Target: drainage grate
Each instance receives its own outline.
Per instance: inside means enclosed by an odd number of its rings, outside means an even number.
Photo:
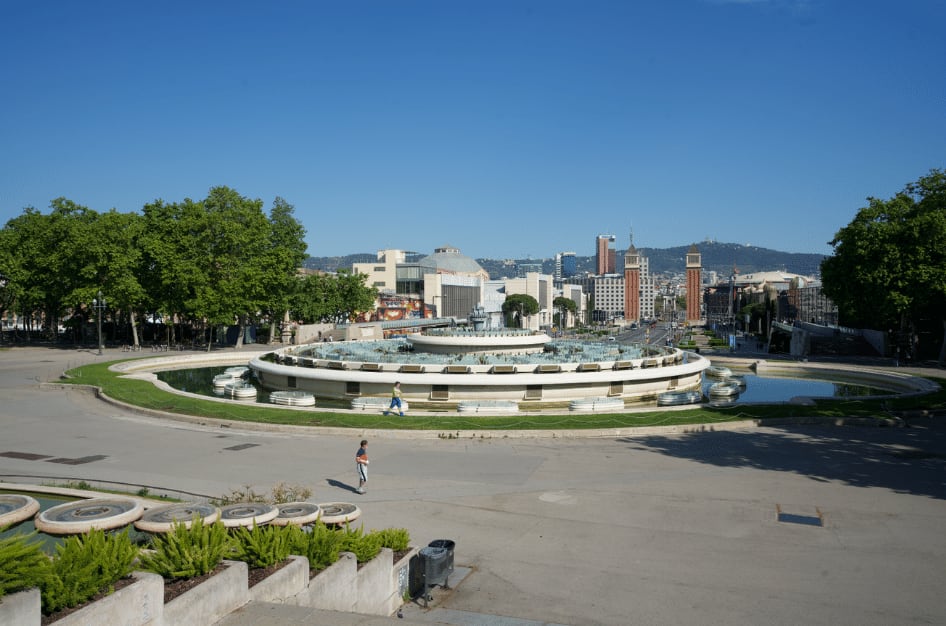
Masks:
[[[813,516],[809,515],[797,514],[783,512],[780,505],[776,504],[777,520],[779,522],[791,523],[805,525],[820,527],[824,527],[824,521],[822,512],[816,506],[815,510],[817,515]]]
[[[0,457],[28,460],[39,460],[49,458],[50,455],[46,455],[31,453],[11,451],[4,452],[0,452]]]
[[[244,450],[250,448],[255,447],[261,444],[246,443],[248,444],[241,444],[230,447],[224,448],[225,450],[236,451]]]
[[[91,455],[86,457],[74,458],[64,458],[48,459],[47,462],[69,465],[77,465],[89,463],[106,459],[107,455]]]

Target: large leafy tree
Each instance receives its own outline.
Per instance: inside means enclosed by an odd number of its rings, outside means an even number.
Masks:
[[[276,326],[284,317],[291,307],[292,298],[299,286],[300,281],[297,275],[297,270],[306,258],[305,229],[293,215],[294,206],[277,196],[270,211],[269,224],[268,258],[264,264],[264,299],[263,310],[269,318],[271,339],[276,337]]]
[[[292,313],[293,317],[306,323],[324,322],[347,323],[354,319],[357,313],[373,309],[378,295],[377,289],[366,285],[367,275],[341,270],[336,275],[314,274],[305,277],[293,299]]]
[[[62,197],[52,201],[50,214],[46,215],[31,207],[26,208],[21,215],[7,222],[5,228],[5,244],[9,246],[7,254],[14,259],[9,272],[10,287],[17,294],[17,306],[23,319],[33,319],[33,312],[41,312],[43,327],[53,336],[66,309],[81,310],[81,301],[77,300],[81,280],[75,271],[82,258],[82,242],[86,242],[94,212]]]
[[[946,309],[946,172],[934,169],[927,175],[908,185],[891,199],[868,198],[868,206],[860,209],[851,223],[839,230],[830,244],[834,247],[834,255],[824,260],[821,267],[825,293],[838,305],[842,322],[848,325],[897,330],[900,337],[917,338],[919,331],[936,332],[939,346],[939,360],[946,358],[946,345],[943,341],[946,319],[943,314]],[[912,340],[905,347],[909,350],[915,347]],[[931,352],[932,346],[919,346]]]
[[[205,217],[202,204],[189,199],[179,203],[166,203],[160,199],[143,207],[145,226],[141,239],[144,273],[142,280],[151,300],[148,312],[165,321],[168,334],[167,341],[171,341],[172,321],[195,321],[201,297],[212,288],[208,271],[208,257],[203,247]]]
[[[553,307],[555,311],[559,312],[554,315],[558,318],[562,317],[560,312],[565,311],[573,317],[577,309],[577,306],[574,300],[563,296],[558,296],[553,301]],[[560,326],[565,327],[568,316],[567,314],[564,319],[559,319],[558,322]]]
[[[527,294],[509,294],[503,302],[502,309],[505,318],[514,320],[518,327],[522,328],[522,318],[536,314],[539,310],[539,303],[535,298]]]
[[[228,187],[212,188],[203,203],[205,228],[203,242],[206,257],[209,286],[196,302],[195,313],[214,324],[227,325],[238,322],[237,346],[242,345],[244,330],[247,320],[256,316],[265,306],[267,283],[265,279],[267,262],[271,261],[270,224],[262,209],[262,201],[247,199]]]

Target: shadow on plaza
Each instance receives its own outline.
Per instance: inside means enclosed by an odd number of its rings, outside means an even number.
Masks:
[[[777,430],[770,428],[764,431],[704,431],[681,435],[618,439],[631,445],[632,449],[655,452],[716,466],[749,468],[797,473],[816,481],[837,482],[860,487],[882,487],[901,493],[946,499],[946,420],[927,419],[915,421],[905,428],[817,427],[788,427]]]

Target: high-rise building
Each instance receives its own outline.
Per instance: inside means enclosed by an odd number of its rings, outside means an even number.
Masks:
[[[596,242],[596,274],[600,275],[611,274],[615,274],[616,252],[612,245],[616,239],[614,235],[606,234],[597,235]]]
[[[555,259],[555,272],[554,277],[556,281],[562,281],[563,279],[572,277],[577,274],[577,258],[575,252],[561,252],[556,254]]]

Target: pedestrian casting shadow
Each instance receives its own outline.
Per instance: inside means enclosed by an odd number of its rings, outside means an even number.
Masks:
[[[883,428],[831,426],[820,427],[810,426],[770,427],[764,430],[732,431],[714,431],[711,425],[694,426],[694,431],[682,435],[668,436],[656,435],[618,439],[636,450],[658,453],[715,466],[748,468],[796,473],[818,482],[835,481],[858,487],[883,487],[899,493],[918,495],[942,500],[946,498],[946,481],[942,468],[946,460],[946,420],[927,419],[922,423],[913,422],[908,428]]]
[[[357,493],[357,487],[348,484],[334,479],[326,479],[329,486],[338,488],[343,489],[349,491],[353,493]]]

